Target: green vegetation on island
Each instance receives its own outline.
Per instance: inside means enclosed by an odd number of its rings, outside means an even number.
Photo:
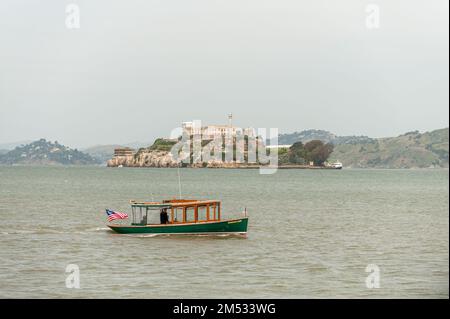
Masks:
[[[136,160],[141,154],[150,152],[155,151],[165,152],[169,152],[171,149],[177,142],[178,141],[174,140],[163,138],[157,138],[151,146],[147,147],[143,147],[139,148],[137,152],[133,155]]]
[[[154,143],[147,149],[149,150],[166,151],[170,151],[171,149],[177,142],[176,140],[167,139],[161,138],[159,138],[154,141]]]
[[[325,143],[319,140],[313,140],[304,144],[300,141],[295,143],[288,149],[281,149],[281,153],[279,150],[279,164],[283,165],[284,164],[288,165],[291,164],[308,165],[312,162],[314,166],[323,166],[332,152],[333,152],[333,144],[329,143]]]

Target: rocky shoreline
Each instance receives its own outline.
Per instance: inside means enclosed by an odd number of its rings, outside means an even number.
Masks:
[[[116,156],[107,161],[107,167],[142,167],[165,168],[176,168],[181,166],[178,161],[174,160],[171,153],[167,151],[145,150],[147,151],[139,152],[133,155],[121,156]],[[244,164],[232,162],[233,163],[227,163],[213,160],[205,163],[183,164],[182,167],[199,168],[258,168],[261,166],[257,164]]]
[[[123,167],[146,168],[144,167],[153,168],[175,168],[180,167],[179,163],[173,159],[171,153],[166,151],[147,151],[139,152],[134,155],[121,156],[117,156],[107,161],[107,167]],[[265,166],[263,165],[257,164],[235,163],[237,162],[228,163],[217,161],[208,161],[210,162],[185,165],[181,167],[196,168],[216,168],[239,169],[258,169]],[[276,167],[279,169],[333,169],[335,168],[324,166],[315,166],[295,164],[283,164]]]
[[[169,152],[161,151],[147,151],[143,152],[137,153],[133,155],[123,156],[115,156],[111,159],[107,161],[107,167],[117,167],[121,166],[126,167],[179,167],[178,163],[174,160]]]

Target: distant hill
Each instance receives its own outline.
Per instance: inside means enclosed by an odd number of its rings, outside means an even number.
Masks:
[[[338,136],[330,132],[323,130],[318,130],[312,129],[310,130],[304,130],[304,131],[285,134],[280,134],[278,137],[278,145],[291,145],[297,142],[301,141],[302,143],[306,143],[313,140],[320,140],[325,143],[331,143],[336,145],[341,144],[349,144],[366,143],[371,142],[374,140],[366,136]]]
[[[106,163],[110,159],[111,159],[114,153],[114,149],[119,148],[123,148],[128,147],[136,150],[142,148],[146,148],[153,144],[150,142],[147,143],[143,142],[132,142],[121,145],[117,144],[103,145],[97,145],[90,147],[82,149],[82,151],[90,155],[94,158],[102,163]]]
[[[122,148],[125,146],[114,144],[112,145],[98,145],[83,149],[82,151],[90,155],[97,160],[102,163],[106,163],[109,159],[111,159],[114,153],[114,149],[118,148]]]
[[[422,133],[415,131],[406,133],[397,137],[374,139],[366,142],[345,144],[341,143],[336,144],[333,152],[330,157],[330,161],[339,161],[343,163],[344,167],[369,168],[417,168],[440,167],[449,167],[449,129],[445,128],[429,132]]]
[[[44,139],[41,139],[26,145],[19,146],[5,154],[0,155],[0,164],[15,165],[13,164],[28,165],[82,165],[97,164],[100,162],[89,155],[74,149],[69,148],[56,142],[53,143]]]

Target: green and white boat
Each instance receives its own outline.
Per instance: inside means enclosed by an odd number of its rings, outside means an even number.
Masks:
[[[233,234],[246,236],[248,225],[248,217],[245,210],[243,217],[232,219],[221,219],[221,202],[216,200],[173,199],[160,202],[146,202],[130,201],[132,210],[131,224],[117,224],[111,223],[107,225],[114,231],[121,234],[167,234],[190,235],[210,235]],[[160,223],[154,223],[146,222],[152,219],[154,213],[160,214]]]

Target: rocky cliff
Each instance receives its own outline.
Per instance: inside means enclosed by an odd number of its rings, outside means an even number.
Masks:
[[[175,159],[174,161],[172,154],[168,151],[160,151],[150,150],[141,150],[134,155],[126,156],[117,156],[107,161],[107,167],[116,167],[120,166],[127,167],[144,167],[173,168],[181,166]],[[196,163],[188,165],[189,167],[196,168],[234,168],[255,166],[256,165],[251,165],[235,163],[225,163],[221,161],[211,160],[205,163]],[[186,165],[180,164],[184,167]]]
[[[178,163],[173,159],[171,154],[167,151],[149,150],[143,150],[133,155],[127,156],[117,156],[107,161],[107,167],[117,167],[121,165],[125,167],[177,167]]]

